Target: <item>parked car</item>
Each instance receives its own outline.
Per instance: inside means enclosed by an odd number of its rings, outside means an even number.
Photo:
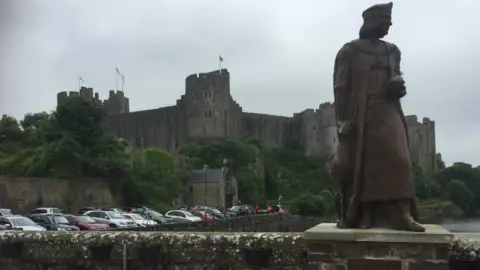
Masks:
[[[166,217],[160,213],[154,210],[146,208],[142,208],[138,209],[138,208],[134,210],[129,213],[135,214],[139,214],[147,219],[155,220],[154,221],[160,224],[165,223],[173,222],[174,221],[172,218]]]
[[[153,226],[158,224],[157,222],[151,219],[148,219],[143,216],[139,214],[131,213],[123,213],[122,216],[123,216],[127,219],[133,220],[138,226],[144,227],[149,226]]]
[[[112,228],[116,228],[137,227],[136,223],[132,220],[127,219],[119,213],[114,211],[113,211],[92,210],[94,211],[89,211],[84,214],[87,215],[93,218],[97,221],[101,223],[107,224]]]
[[[63,214],[63,210],[58,208],[52,207],[40,207],[42,208],[37,208],[32,210],[29,215],[46,214],[52,214],[50,215],[57,214]]]
[[[217,208],[201,206],[195,206],[194,208],[189,211],[196,210],[198,210],[203,211],[207,213],[207,215],[210,215],[218,219],[225,218],[225,214],[223,213],[219,210]]]
[[[199,217],[195,216],[191,213],[187,211],[183,210],[170,210],[164,215],[167,217],[169,217],[176,220],[176,221],[180,221],[195,222],[201,221],[203,220]]]
[[[193,215],[201,218],[201,220],[205,221],[209,221],[214,220],[214,217],[211,215],[206,214],[206,213],[207,212],[196,209],[194,209],[190,211]]]
[[[11,209],[4,208],[0,208],[0,216],[7,216],[14,215],[11,210]]]
[[[57,214],[35,214],[28,217],[39,225],[43,226],[44,228],[48,230],[69,231],[79,231],[80,229],[76,226],[71,224],[63,215]]]
[[[103,223],[101,223],[97,221],[93,218],[89,216],[85,215],[64,215],[69,221],[71,224],[77,226],[81,230],[97,230],[108,229],[110,225]]]
[[[122,209],[113,207],[103,207],[105,208],[101,208],[98,210],[107,211],[112,211],[122,214],[122,213],[126,213],[126,211]]]
[[[84,215],[84,213],[90,211],[98,209],[94,207],[84,207],[80,209],[79,212],[80,215]]]
[[[36,224],[35,222],[28,218],[23,216],[15,215],[12,215],[8,216],[4,216],[0,217],[0,225],[5,226],[6,229],[20,229],[24,231],[47,231],[45,230],[47,229],[42,226]]]
[[[227,213],[228,216],[233,216],[231,217],[250,215],[255,214],[255,210],[251,208],[247,205],[235,205],[230,208]]]

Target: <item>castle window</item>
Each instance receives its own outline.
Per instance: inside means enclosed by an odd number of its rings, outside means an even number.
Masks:
[[[193,187],[191,186],[189,186],[189,192],[192,193],[193,193]]]
[[[208,111],[205,111],[205,117],[208,117]]]
[[[208,97],[211,99],[212,96],[210,91],[208,91]]]
[[[317,127],[313,126],[313,130],[316,130],[316,128]]]
[[[206,100],[208,97],[208,91],[205,91],[204,94]]]
[[[208,117],[212,117],[212,111],[208,111]]]

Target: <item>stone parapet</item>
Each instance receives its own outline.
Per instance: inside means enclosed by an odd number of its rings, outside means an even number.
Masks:
[[[144,232],[24,232],[4,231],[0,233],[0,269],[54,269],[58,270],[77,269],[252,269],[305,269],[302,233],[242,233]]]
[[[276,213],[278,214],[270,214],[246,216],[235,217],[203,222],[194,222],[190,223],[184,222],[180,223],[160,224],[155,226],[143,227],[109,229],[112,231],[184,231],[207,232],[292,232],[302,232],[324,221],[320,218],[306,217],[295,215]]]
[[[449,269],[449,249],[453,239],[454,235],[437,225],[426,225],[427,231],[423,233],[418,233],[378,229],[363,230],[353,229],[338,229],[334,223],[324,223],[306,231],[304,237],[308,252],[308,261],[310,269],[326,269],[339,270],[343,269],[354,270],[386,269],[397,270],[432,270]]]

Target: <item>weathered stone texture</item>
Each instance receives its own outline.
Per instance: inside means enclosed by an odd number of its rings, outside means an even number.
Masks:
[[[30,232],[0,232],[0,269],[25,269],[49,265],[53,269],[122,269],[124,257],[124,249],[126,249],[126,262],[130,269],[252,269],[260,267],[271,269],[303,269],[307,266],[303,249],[303,239],[300,233],[229,233],[155,232],[46,232],[39,233]]]
[[[2,207],[11,208],[15,213],[26,214],[36,207],[53,206],[61,208],[69,212],[76,212],[81,208],[86,206],[105,205],[120,205],[123,200],[118,192],[113,192],[109,182],[104,179],[72,179],[68,180],[62,179],[40,178],[13,177],[0,175],[0,204]]]

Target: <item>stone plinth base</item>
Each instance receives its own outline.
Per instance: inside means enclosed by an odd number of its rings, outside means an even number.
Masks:
[[[306,231],[304,236],[308,251],[309,269],[332,270],[381,270],[385,269],[392,270],[449,270],[449,246],[455,236],[438,225],[425,225],[427,231],[423,233],[408,232],[383,229],[370,229],[366,230],[354,229],[338,229],[334,223],[324,223],[316,226]]]

